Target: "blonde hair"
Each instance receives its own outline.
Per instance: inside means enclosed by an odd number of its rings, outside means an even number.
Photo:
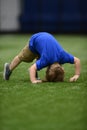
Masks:
[[[59,63],[55,63],[47,67],[46,74],[46,80],[50,82],[63,82],[64,80],[64,71],[62,67],[61,67]]]

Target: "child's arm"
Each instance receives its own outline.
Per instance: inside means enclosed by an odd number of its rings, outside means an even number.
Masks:
[[[37,72],[36,64],[33,64],[29,69],[30,75],[30,79],[32,83],[41,83],[43,81],[41,80],[37,80],[36,77],[36,70]]]
[[[81,65],[80,64],[80,59],[76,57],[74,57],[75,70],[75,75],[74,76],[70,78],[70,82],[74,82],[75,81],[79,78],[80,74]]]

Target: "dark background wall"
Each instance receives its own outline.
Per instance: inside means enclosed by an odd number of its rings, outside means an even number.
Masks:
[[[20,23],[20,30],[23,32],[35,32],[40,31],[57,32],[58,34],[58,32],[62,33],[61,32],[73,33],[73,32],[77,33],[79,32],[83,33],[87,33],[87,4],[86,0],[23,0],[22,3],[22,11],[19,19]]]

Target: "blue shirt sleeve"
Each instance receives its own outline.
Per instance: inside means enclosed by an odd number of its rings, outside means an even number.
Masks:
[[[46,62],[41,60],[42,59],[40,59],[36,61],[36,66],[38,71],[39,70],[47,66],[47,63]]]
[[[39,70],[49,65],[49,62],[46,56],[44,55],[43,55],[40,57],[41,58],[36,61],[37,70]]]
[[[74,56],[65,51],[62,52],[60,58],[61,56],[60,64],[69,63],[74,64]]]

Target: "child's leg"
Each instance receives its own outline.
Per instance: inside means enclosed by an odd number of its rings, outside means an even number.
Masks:
[[[34,54],[29,50],[28,46],[29,45],[25,46],[21,52],[15,57],[14,58],[11,62],[9,65],[9,63],[5,63],[4,67],[4,71],[3,76],[5,80],[9,80],[9,78],[13,70],[22,62],[30,62],[34,60],[34,59],[38,56]]]
[[[10,64],[9,63],[9,68],[12,72],[21,62],[21,61],[17,55],[15,58],[14,56],[14,58]]]
[[[31,52],[31,51],[28,46],[27,44],[23,49],[18,55],[19,59],[21,60],[19,61],[27,62],[28,62],[28,63],[33,61],[33,60],[38,56]]]
[[[22,62],[31,62],[35,59],[36,55],[31,52],[28,47],[28,45],[26,45],[18,55],[14,58],[10,64],[9,68],[11,69],[9,70],[13,70]]]

